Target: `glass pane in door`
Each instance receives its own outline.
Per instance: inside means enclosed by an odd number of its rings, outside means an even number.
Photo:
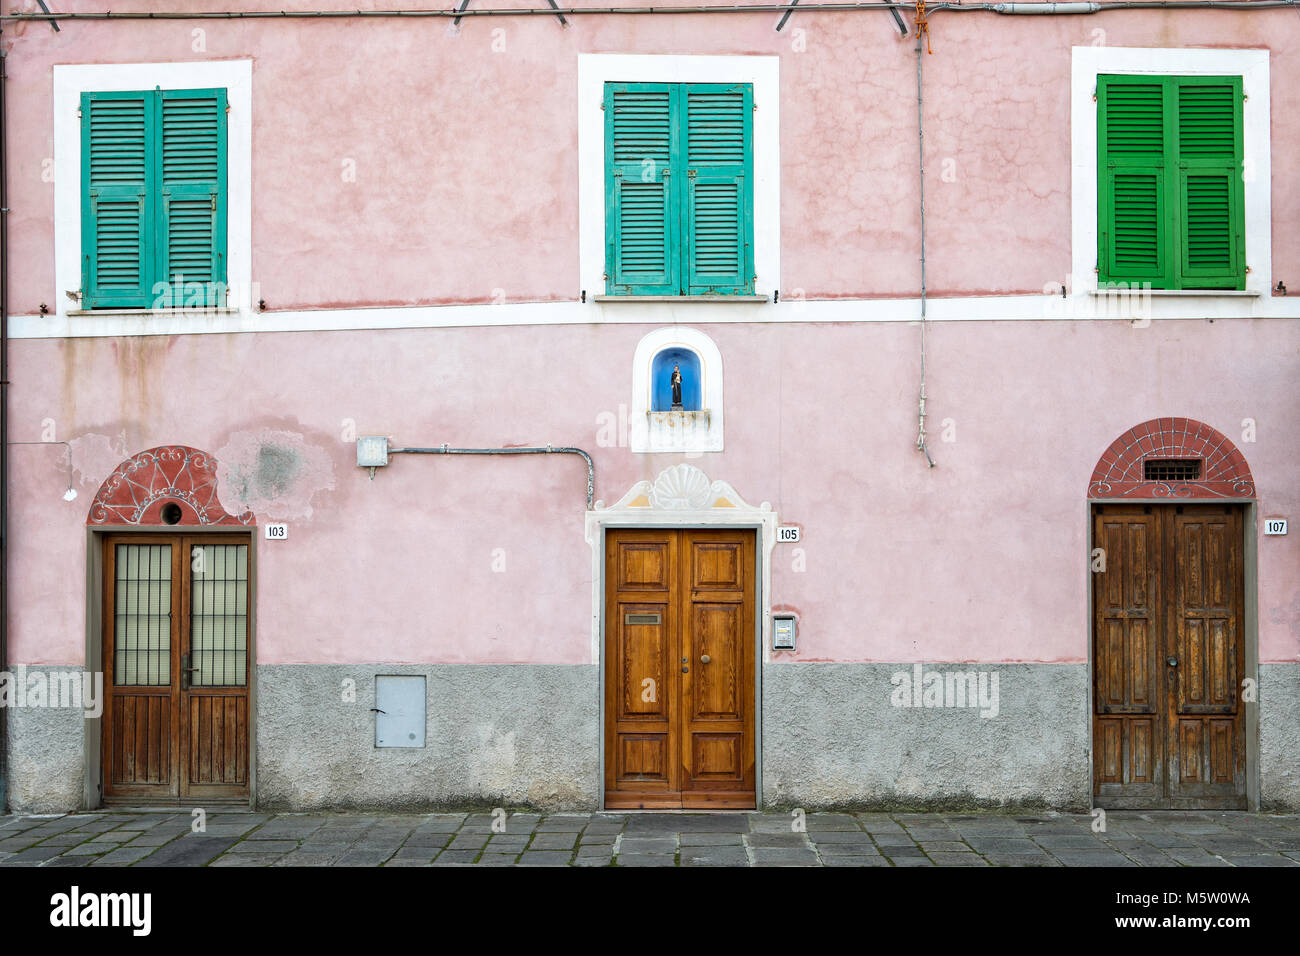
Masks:
[[[171,683],[171,545],[161,544],[129,545],[116,545],[115,565],[114,634],[113,683],[120,686],[165,686]]]
[[[245,686],[247,682],[247,624],[248,546],[240,544],[194,545],[191,554],[192,581],[191,604],[191,660],[193,686]]]

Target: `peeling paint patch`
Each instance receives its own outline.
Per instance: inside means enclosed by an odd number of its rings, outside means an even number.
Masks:
[[[97,433],[90,433],[69,440],[74,474],[82,485],[90,485],[97,488],[122,462],[132,456],[126,445],[126,434],[124,430],[115,437]],[[62,457],[58,463],[61,470],[64,466]]]
[[[312,500],[315,495],[335,488],[333,462],[325,449],[309,443],[302,434],[270,429],[234,433],[227,444],[214,453],[218,466],[218,493],[222,501],[252,511],[260,517],[275,520],[310,518],[313,513]]]

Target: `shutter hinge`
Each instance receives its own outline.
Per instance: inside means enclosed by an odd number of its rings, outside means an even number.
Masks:
[[[230,112],[231,108],[229,104],[225,107],[225,108],[224,112],[228,114]]]
[[[80,107],[76,111],[78,119],[80,119],[83,117],[83,113]]]
[[[1093,102],[1097,102],[1098,100],[1097,87],[1094,85],[1091,96]]]
[[[217,208],[217,198],[214,193],[211,197],[211,209],[214,213]]]

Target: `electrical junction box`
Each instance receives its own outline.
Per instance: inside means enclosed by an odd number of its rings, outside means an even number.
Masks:
[[[773,620],[773,631],[772,646],[774,650],[794,650],[796,646],[796,619],[792,616],[775,616]]]
[[[426,678],[422,676],[375,676],[375,746],[380,748],[395,747],[421,748],[425,746],[427,716]]]
[[[383,467],[388,465],[388,441],[386,436],[364,436],[357,439],[357,466],[362,467]]]

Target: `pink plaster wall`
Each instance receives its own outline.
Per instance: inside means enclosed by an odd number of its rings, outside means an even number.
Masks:
[[[290,520],[287,542],[257,541],[259,662],[590,662],[591,552],[583,536],[585,468],[577,457],[488,459],[399,456],[370,482],[344,432],[391,434],[399,445],[576,444],[597,457],[597,496],[611,503],[634,483],[681,459],[597,446],[598,416],[630,403],[631,355],[647,327],[610,325],[13,342],[12,436],[38,439],[44,418],[55,420],[59,438],[77,437],[77,501],[65,503],[61,448],[17,447],[12,460],[11,652],[16,662],[68,663],[82,660],[85,630],[85,518],[90,499],[109,470],[100,446],[119,442],[132,451],[175,441],[209,450],[247,447],[251,437],[301,452],[302,467],[258,513],[258,521]],[[1122,430],[1156,415],[1186,414],[1239,439],[1243,417],[1257,420],[1257,442],[1239,444],[1254,472],[1262,516],[1300,513],[1294,384],[1300,328],[1286,321],[1157,322],[1142,330],[1121,322],[945,323],[929,329],[930,427],[937,468],[929,470],[913,447],[918,330],[911,324],[711,326],[726,366],[726,451],[691,460],[713,478],[728,480],[751,504],[769,500],[783,521],[802,525],[807,570],[796,573],[789,544],[774,551],[773,603],[800,613],[800,660],[1083,661],[1087,654],[1086,490],[1096,459]],[[1293,535],[1259,539],[1260,659],[1274,661],[1300,658],[1300,559]],[[942,442],[944,419],[953,419],[955,442]],[[503,549],[505,571],[493,571],[494,549]]]
[[[273,309],[483,301],[573,299],[578,293],[576,55],[589,52],[781,55],[782,287],[814,297],[915,295],[919,280],[913,49],[884,13],[794,15],[807,49],[773,30],[776,15],[577,19],[567,31],[551,20],[467,20],[455,38],[444,21],[66,23],[58,35],[39,22],[7,29],[11,213],[10,299],[17,315],[54,303],[53,185],[41,177],[50,156],[53,64],[253,58],[253,276]],[[81,662],[85,637],[85,514],[96,487],[124,457],[165,442],[240,455],[264,442],[301,453],[302,466],[279,499],[259,497],[258,521],[290,520],[288,542],[257,542],[259,662],[589,662],[592,558],[583,536],[584,471],[580,459],[398,459],[372,482],[356,466],[346,427],[428,445],[580,444],[597,454],[598,496],[610,501],[678,459],[596,447],[597,416],[630,402],[631,355],[646,326],[559,326],[13,342],[12,439],[40,439],[46,418],[74,445],[78,500],[65,503],[62,448],[16,447],[12,461],[11,655],[16,662]],[[928,471],[914,449],[917,328],[906,325],[725,325],[709,328],[726,360],[726,452],[692,462],[804,528],[807,572],[793,572],[788,545],[775,551],[773,603],[800,611],[800,660],[1084,660],[1087,654],[1086,483],[1098,456],[1123,429],[1158,415],[1188,415],[1238,437],[1243,417],[1258,421],[1258,442],[1241,445],[1257,480],[1261,516],[1298,512],[1295,384],[1300,332],[1293,321],[1156,322],[1141,331],[1118,322],[948,323],[930,327],[930,416],[937,468]],[[1277,14],[1142,13],[1056,19],[936,14],[925,60],[930,291],[935,295],[1035,292],[1069,272],[1069,48],[1103,39],[1114,46],[1257,46],[1272,51],[1273,275],[1300,286],[1300,91],[1290,66],[1300,54],[1300,17]],[[1259,541],[1260,659],[1300,658],[1300,559],[1293,534]],[[943,419],[954,419],[957,442],[940,442]],[[505,52],[492,52],[494,28],[505,29]],[[345,159],[356,160],[356,183],[341,177]],[[95,0],[75,0],[60,9],[100,9]]]
[[[777,15],[577,18],[567,30],[550,18],[467,20],[456,37],[442,20],[75,22],[56,35],[40,22],[4,32],[9,56],[12,310],[27,315],[55,301],[52,250],[53,185],[41,179],[51,155],[52,64],[248,58],[254,59],[253,276],[272,309],[491,301],[497,288],[511,301],[574,299],[578,295],[577,55],[588,52],[780,55],[781,61],[782,289],[802,289],[808,297],[914,295],[919,285],[914,54],[884,11],[853,14],[797,13],[782,34],[773,30]],[[934,54],[925,56],[930,293],[1039,292],[1070,271],[1069,75],[1071,45],[1267,47],[1272,57],[1273,276],[1299,285],[1300,89],[1287,65],[1300,55],[1300,18],[1282,9],[1271,13],[1151,12],[1056,18],[936,13],[931,29]],[[101,9],[96,0],[78,0],[60,9]],[[356,182],[342,178],[344,160],[355,161]],[[194,29],[202,29],[206,53],[194,53]],[[495,29],[506,48],[492,50]]]

